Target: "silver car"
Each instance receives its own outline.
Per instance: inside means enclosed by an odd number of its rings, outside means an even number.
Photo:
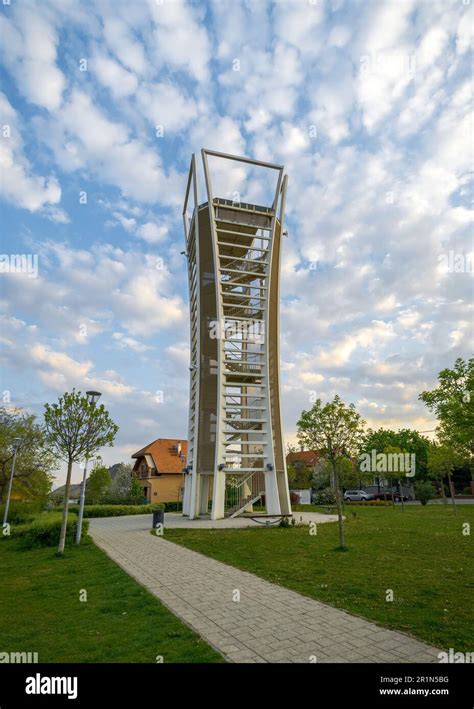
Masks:
[[[373,496],[369,493],[368,493],[363,490],[346,490],[343,497],[345,501],[366,501],[372,499]]]

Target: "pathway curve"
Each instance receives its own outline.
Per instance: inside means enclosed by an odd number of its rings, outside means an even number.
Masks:
[[[150,534],[151,516],[138,516],[90,519],[90,533],[97,544],[130,575],[157,597],[174,613],[232,662],[436,662],[439,650],[402,633],[389,630],[280,586],[268,582],[255,575],[232,567],[176,544]]]

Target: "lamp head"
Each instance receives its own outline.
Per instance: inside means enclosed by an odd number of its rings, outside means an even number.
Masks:
[[[96,404],[101,395],[101,393],[96,391],[87,391],[86,394],[88,398],[89,402],[89,403]]]

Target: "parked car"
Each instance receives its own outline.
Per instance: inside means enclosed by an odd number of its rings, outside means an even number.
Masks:
[[[365,501],[373,499],[373,495],[364,491],[359,489],[355,490],[346,490],[343,497],[345,501]]]
[[[377,500],[383,500],[387,499],[387,501],[391,501],[393,496],[394,502],[401,502],[401,497],[400,492],[396,491],[388,491],[388,490],[384,493],[383,491],[372,494],[372,499]],[[403,500],[406,501],[410,499],[408,495],[405,494],[403,497]]]

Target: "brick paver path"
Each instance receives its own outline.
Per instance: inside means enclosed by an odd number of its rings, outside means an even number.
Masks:
[[[150,534],[151,516],[141,516],[91,519],[90,531],[96,543],[120,566],[163,602],[166,606],[232,662],[436,662],[439,650],[402,633],[391,631],[285,588],[266,581],[253,574],[237,569],[168,541]]]

